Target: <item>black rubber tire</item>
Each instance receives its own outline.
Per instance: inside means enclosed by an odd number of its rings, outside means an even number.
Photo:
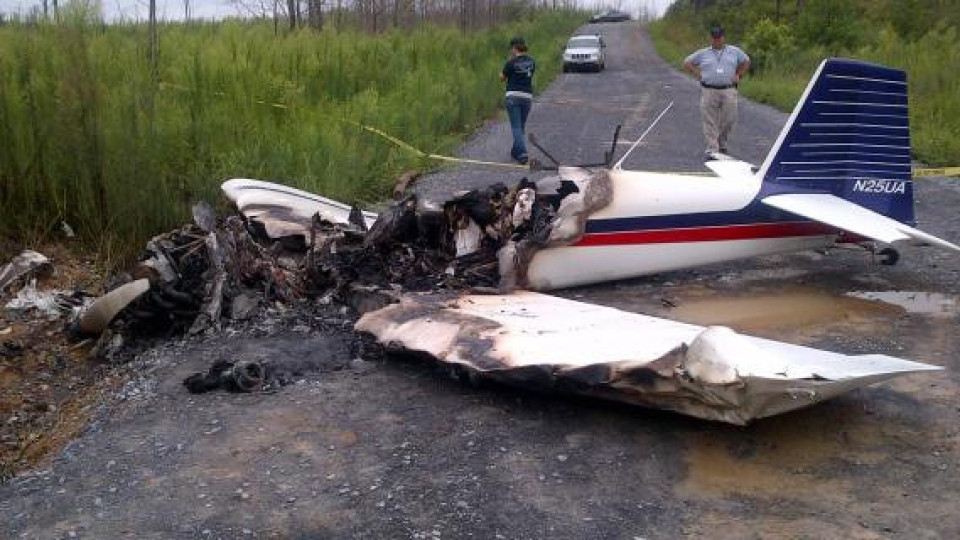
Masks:
[[[880,264],[890,266],[896,265],[899,260],[900,256],[898,251],[892,248],[883,248],[877,253],[880,257]]]
[[[240,390],[244,392],[250,392],[261,388],[265,381],[265,371],[262,365],[256,361],[235,366],[233,371],[235,383]]]

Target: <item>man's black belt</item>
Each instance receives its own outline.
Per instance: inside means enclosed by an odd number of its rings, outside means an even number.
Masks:
[[[722,90],[732,88],[736,88],[738,84],[722,85],[713,85],[701,82],[702,87],[711,89]]]

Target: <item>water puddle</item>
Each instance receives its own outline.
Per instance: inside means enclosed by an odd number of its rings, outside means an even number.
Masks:
[[[944,317],[952,317],[958,314],[958,299],[941,293],[901,291],[880,291],[862,292],[858,291],[849,293],[845,296],[884,303],[899,306],[910,313]]]
[[[721,325],[730,326],[741,331],[755,332],[774,329],[783,329],[832,324],[839,322],[878,321],[906,313],[904,307],[868,299],[846,296],[833,296],[822,292],[798,291],[739,298],[711,298],[679,300],[677,308],[670,310],[670,317],[685,322],[701,325]]]
[[[853,323],[869,325],[883,324],[891,318],[911,313],[940,318],[950,318],[960,314],[960,298],[939,293],[906,291],[854,291],[838,296],[819,291],[795,290],[774,294],[764,294],[746,297],[718,297],[708,291],[698,291],[687,297],[679,296],[677,306],[664,315],[672,319],[699,325],[726,325],[741,331],[754,332],[834,325],[840,323]]]

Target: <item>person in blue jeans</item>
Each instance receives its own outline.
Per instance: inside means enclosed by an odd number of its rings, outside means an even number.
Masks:
[[[525,125],[531,109],[533,94],[532,80],[536,66],[534,59],[528,55],[528,49],[524,39],[520,37],[515,37],[510,41],[511,51],[511,57],[505,64],[500,75],[501,81],[506,82],[506,91],[505,106],[511,125],[513,137],[513,145],[511,151],[511,157],[516,161],[523,164],[528,163],[528,156],[525,143]]]

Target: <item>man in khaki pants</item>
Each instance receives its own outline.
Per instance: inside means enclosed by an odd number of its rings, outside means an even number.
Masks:
[[[712,42],[711,46],[697,51],[685,58],[684,69],[695,75],[702,85],[701,111],[707,158],[711,159],[714,152],[727,153],[727,142],[737,118],[737,84],[749,68],[749,57],[738,47],[725,44],[724,31],[721,26],[714,26],[710,31]]]

